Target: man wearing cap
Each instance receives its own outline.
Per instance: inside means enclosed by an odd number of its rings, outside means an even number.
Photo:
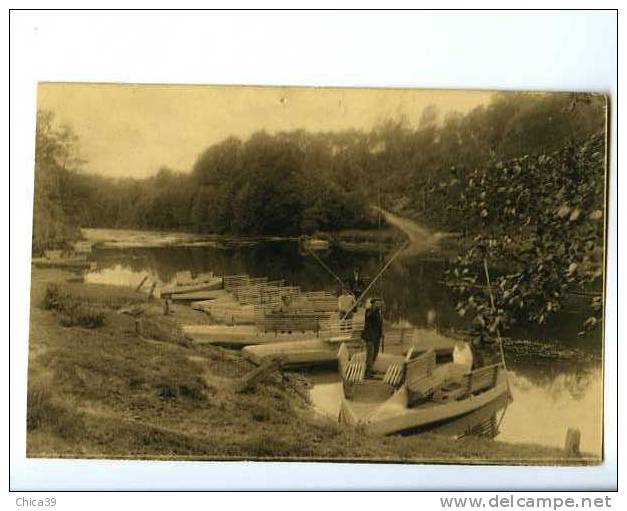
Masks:
[[[380,302],[376,297],[368,300],[366,307],[364,329],[361,336],[366,345],[367,356],[366,357],[366,377],[372,377],[374,373],[373,368],[375,362],[378,355],[380,344],[383,337],[382,320]]]

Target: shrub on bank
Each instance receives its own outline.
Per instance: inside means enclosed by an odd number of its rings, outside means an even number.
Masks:
[[[182,381],[176,381],[170,380],[162,382],[158,386],[158,395],[163,399],[175,399],[179,397],[185,397],[197,401],[206,401],[205,391],[207,386],[203,380],[198,377],[196,377]]]
[[[46,289],[43,306],[48,310],[56,310],[59,314],[59,320],[62,325],[67,327],[74,326],[81,326],[87,328],[96,328],[103,325],[106,314],[102,308],[84,302],[74,297],[67,288],[54,284],[49,284]]]

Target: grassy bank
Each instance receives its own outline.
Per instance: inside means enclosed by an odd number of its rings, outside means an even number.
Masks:
[[[236,392],[232,382],[253,367],[237,353],[215,347],[194,345],[181,334],[178,322],[205,321],[207,317],[184,306],[176,306],[172,316],[163,317],[160,305],[128,289],[66,281],[70,274],[55,270],[33,270],[28,384],[27,455],[33,457],[232,459],[237,458],[276,459],[295,458],[431,462],[460,461],[470,463],[574,463],[564,457],[561,450],[530,445],[523,446],[472,438],[457,441],[433,435],[413,437],[370,437],[357,430],[347,429],[312,412],[308,399],[308,382],[295,374],[277,372],[248,392]],[[87,305],[86,314],[97,313],[103,322],[68,322],[65,303],[50,308],[46,294],[51,282],[63,291],[57,301],[72,297]],[[135,333],[135,320],[131,315],[118,313],[120,309],[134,310],[143,309],[143,338]]]

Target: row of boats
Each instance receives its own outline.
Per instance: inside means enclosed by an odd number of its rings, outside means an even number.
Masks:
[[[430,329],[384,325],[385,352],[380,353],[374,365],[374,375],[367,378],[365,372],[365,354],[360,337],[364,322],[364,309],[359,307],[350,319],[342,319],[337,312],[337,297],[327,292],[306,292],[281,282],[241,275],[219,277],[212,274],[203,274],[193,278],[188,273],[177,275],[176,283],[160,290],[161,298],[188,303],[194,308],[210,315],[214,321],[211,325],[183,325],[184,332],[196,342],[213,344],[242,349],[244,356],[259,365],[279,358],[284,367],[336,365],[341,381],[339,422],[353,426],[358,426],[373,434],[411,433],[429,431],[495,436],[497,432],[496,412],[505,407],[511,399],[505,367],[500,363],[473,368],[471,350],[466,342],[450,338]]]

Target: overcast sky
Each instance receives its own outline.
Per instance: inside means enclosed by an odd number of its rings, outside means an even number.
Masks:
[[[45,83],[38,87],[38,108],[54,111],[59,123],[70,125],[79,137],[81,154],[88,162],[85,166],[88,171],[115,177],[144,177],[154,174],[162,165],[181,171],[189,171],[197,157],[207,147],[232,135],[245,139],[258,129],[273,132],[303,128],[310,131],[333,131],[351,128],[368,130],[380,122],[405,116],[411,124],[417,124],[424,106],[436,105],[442,117],[452,111],[465,112],[489,100],[491,93],[484,91],[391,90],[379,89],[332,89],[259,87],[229,87],[148,85],[77,84]]]

